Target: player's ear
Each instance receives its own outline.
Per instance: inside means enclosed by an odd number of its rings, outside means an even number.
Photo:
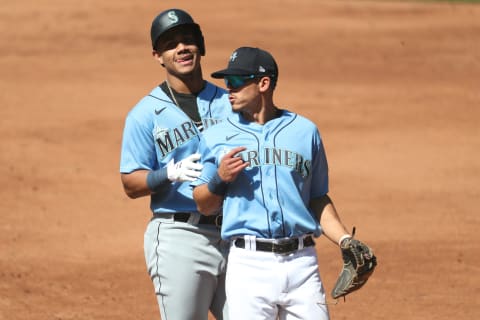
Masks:
[[[152,53],[152,55],[156,61],[157,60],[163,67],[165,66],[163,62],[163,56],[157,51],[153,50]]]
[[[262,77],[259,81],[258,86],[259,84],[259,89],[261,92],[265,92],[270,88],[272,83],[271,84],[271,79],[268,77]]]

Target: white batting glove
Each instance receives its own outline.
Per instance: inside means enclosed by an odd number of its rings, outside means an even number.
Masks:
[[[197,162],[200,158],[200,154],[196,153],[191,155],[184,159],[176,163],[175,164],[173,158],[167,165],[167,171],[168,179],[173,182],[178,182],[193,181],[199,177],[203,168],[203,165]]]

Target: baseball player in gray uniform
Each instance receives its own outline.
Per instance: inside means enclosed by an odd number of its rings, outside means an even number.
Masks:
[[[224,286],[227,244],[220,239],[219,216],[207,217],[199,214],[192,197],[192,190],[189,183],[200,175],[202,165],[197,161],[201,158],[197,152],[200,134],[208,131],[232,112],[226,91],[203,79],[200,61],[205,52],[205,43],[200,27],[187,12],[177,9],[169,9],[159,14],[153,21],[151,27],[151,36],[154,59],[165,69],[166,79],[139,102],[127,115],[123,135],[120,165],[121,177],[126,194],[132,198],[150,196],[152,216],[144,234],[144,248],[147,267],[157,296],[161,318],[165,320],[207,320],[209,309],[217,319],[226,319],[225,290]]]
[[[199,149],[204,167],[200,178],[191,184],[194,188],[193,194],[199,210],[206,215],[214,214],[223,206],[222,238],[231,243],[227,271],[226,287],[230,319],[329,319],[324,289],[320,276],[314,239],[322,234],[337,244],[350,235],[341,221],[328,194],[328,172],[327,161],[321,136],[314,123],[302,116],[274,106],[273,94],[278,78],[278,67],[271,54],[259,48],[241,47],[232,53],[227,68],[212,74],[213,78],[224,78],[228,91],[234,114],[202,136]]]

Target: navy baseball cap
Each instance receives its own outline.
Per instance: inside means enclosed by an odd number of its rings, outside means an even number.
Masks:
[[[213,73],[210,75],[214,78],[222,78],[233,75],[238,76],[247,76],[251,75],[260,76],[264,76],[276,78],[278,77],[278,67],[272,55],[266,51],[258,48],[250,47],[240,47],[231,54],[227,68]]]

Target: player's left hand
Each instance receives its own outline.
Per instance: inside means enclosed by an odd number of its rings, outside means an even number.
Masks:
[[[167,164],[167,169],[168,179],[173,182],[178,182],[193,181],[198,178],[201,174],[201,170],[203,169],[203,165],[197,162],[200,160],[200,154],[195,153],[180,161],[175,163],[173,159]]]
[[[332,297],[335,298],[343,297],[360,288],[365,284],[374,271],[377,264],[377,260],[371,248],[364,243],[356,239],[352,237],[343,240],[340,246],[344,263],[342,270],[331,293]]]

